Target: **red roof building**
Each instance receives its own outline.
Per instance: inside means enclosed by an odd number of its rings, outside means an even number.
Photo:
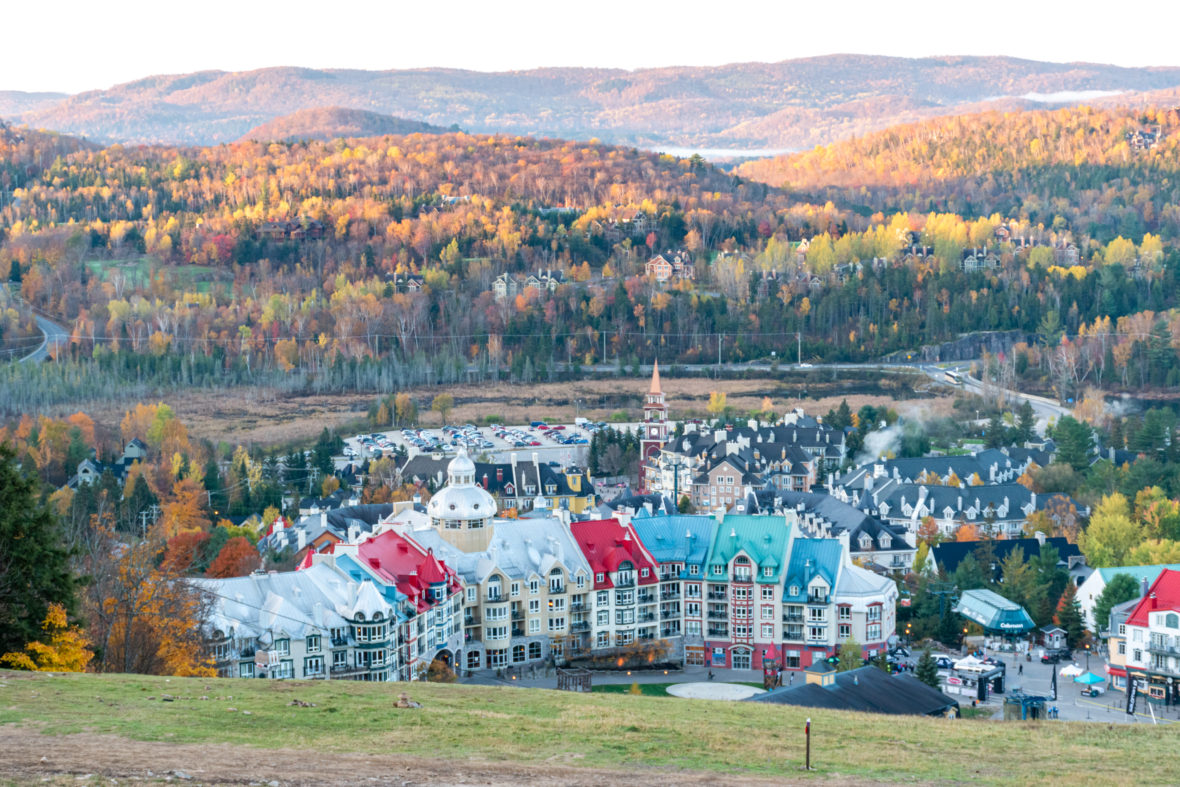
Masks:
[[[1119,632],[1123,637],[1127,683],[1134,686],[1136,691],[1146,696],[1148,701],[1165,705],[1180,704],[1180,607],[1180,571],[1164,568],[1135,606]]]
[[[658,563],[643,545],[632,527],[613,519],[571,522],[572,536],[589,563],[594,577],[594,589],[614,588],[621,583],[625,585],[658,585]],[[623,577],[618,576],[621,569],[624,573]],[[625,574],[629,570],[634,571],[631,575]]]
[[[630,524],[625,525],[614,519],[573,522],[571,528],[572,536],[586,558],[593,576],[594,610],[598,616],[593,647],[598,649],[627,646],[637,642],[657,640],[659,630],[659,566],[652,554],[644,547]]]
[[[457,574],[442,561],[435,557],[432,551],[424,548],[412,540],[393,531],[388,531],[361,543],[358,548],[358,559],[384,582],[394,585],[406,596],[419,612],[425,611],[434,603],[445,600],[462,589]]]

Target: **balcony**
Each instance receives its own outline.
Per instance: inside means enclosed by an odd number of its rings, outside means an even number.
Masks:
[[[615,588],[621,588],[632,587],[636,584],[633,576],[629,577],[620,577],[614,581]]]
[[[804,640],[804,631],[802,626],[789,626],[785,628],[783,637],[785,641],[790,641],[799,642]]]
[[[651,622],[655,621],[657,616],[653,613],[649,612],[645,612],[638,615],[637,618],[638,622],[643,623]]]
[[[550,585],[549,590],[549,594],[562,594],[566,592],[566,588],[564,584],[559,585]]]
[[[511,614],[511,621],[523,621],[525,616],[523,610],[513,610]]]
[[[469,626],[480,625],[481,620],[480,615],[476,612],[467,611],[464,617],[464,625]]]
[[[515,626],[512,630],[512,637],[524,637],[524,629]]]
[[[642,604],[650,604],[655,602],[655,596],[651,592],[645,591],[640,591],[637,595],[637,603]]]
[[[680,616],[680,610],[677,608],[661,608],[660,613],[661,618],[671,618]]]
[[[1148,653],[1176,656],[1180,656],[1180,644],[1172,643],[1160,639],[1152,638],[1147,647]]]
[[[728,620],[728,611],[723,608],[719,609],[711,608],[707,612],[707,618],[711,620]]]
[[[347,637],[334,637],[330,640],[330,644],[334,647],[343,647],[347,645]]]
[[[678,592],[661,592],[660,597],[660,601],[676,601],[681,598],[681,594]]]
[[[785,623],[793,623],[802,624],[804,620],[802,613],[784,613],[782,620]]]
[[[707,636],[710,638],[728,638],[728,630],[727,626],[718,627],[710,626],[707,630]]]
[[[583,602],[574,602],[570,604],[570,612],[583,612],[587,610],[587,605]]]
[[[571,631],[580,633],[581,632],[588,632],[590,629],[590,623],[583,621],[575,622],[571,625]]]
[[[707,600],[712,601],[726,601],[728,597],[725,591],[710,591],[707,595]]]
[[[366,667],[350,665],[335,665],[330,668],[330,675],[334,678],[345,678],[351,676],[357,676],[365,674],[369,671]]]

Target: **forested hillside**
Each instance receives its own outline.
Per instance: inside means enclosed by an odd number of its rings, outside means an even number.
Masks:
[[[93,149],[57,136],[29,135],[0,164],[16,188],[0,197],[0,261],[27,300],[63,322],[73,337],[58,364],[2,367],[3,404],[9,411],[78,398],[152,395],[159,387],[265,383],[291,390],[372,390],[463,379],[543,380],[593,364],[631,364],[657,356],[667,363],[740,361],[792,350],[799,331],[806,359],[867,360],[980,331],[1012,331],[1027,338],[1020,374],[1070,397],[1097,379],[1135,388],[1164,384],[1178,364],[1170,336],[1180,336],[1174,214],[1152,169],[1128,168],[1129,183],[1162,201],[1157,211],[1128,199],[1144,230],[1125,238],[1054,220],[1092,210],[1084,192],[1062,194],[1050,216],[1014,191],[1011,214],[875,213],[814,201],[727,174],[700,161],[590,143],[453,133],[282,144],[242,143],[207,148],[121,147]],[[646,270],[648,258],[673,249],[694,263],[695,275],[660,284]],[[1059,341],[1110,324],[1096,350],[1064,363],[1058,356]],[[497,298],[495,279],[509,276],[511,287]],[[1149,354],[1140,325],[1158,334]],[[1116,377],[1106,349],[1125,361]],[[968,260],[972,246],[986,246],[989,255]]]
[[[1180,111],[1148,109],[1139,111],[1083,108],[1033,112],[989,113],[942,118],[898,127],[788,156],[745,163],[736,170],[740,175],[781,187],[802,199],[835,201],[837,205],[889,212],[938,210],[971,215],[1022,215],[1056,229],[1071,229],[1107,242],[1116,236],[1141,237],[1146,231],[1175,237],[1180,231],[1180,183],[1175,176],[1180,167]]]
[[[739,63],[713,67],[672,67],[635,70],[568,68],[492,73],[445,69],[388,71],[330,70],[284,67],[245,72],[208,71],[150,77],[73,96],[53,104],[0,102],[0,116],[10,116],[35,127],[51,128],[110,143],[209,144],[236,140],[254,126],[302,109],[330,105],[359,109],[477,131],[603,140],[642,147],[807,148],[904,122],[968,111],[971,106],[1030,107],[1035,100],[1074,104],[1088,96],[1119,92],[1119,100],[1133,102],[1137,93],[1180,87],[1180,68],[1126,68],[1090,63],[1050,63],[1003,57],[940,57],[915,59],[854,55],[833,55],[769,63]]]
[[[426,123],[388,116],[377,113],[339,107],[317,107],[300,111],[268,121],[244,134],[241,141],[275,141],[328,140],[339,138],[413,134],[418,133],[444,133],[447,129]]]

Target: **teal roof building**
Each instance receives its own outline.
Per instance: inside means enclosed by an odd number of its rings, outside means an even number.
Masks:
[[[706,579],[712,581],[727,581],[730,562],[740,553],[747,555],[756,568],[754,581],[761,584],[773,584],[781,582],[792,534],[792,529],[785,516],[747,515],[727,515],[718,527],[707,560]]]

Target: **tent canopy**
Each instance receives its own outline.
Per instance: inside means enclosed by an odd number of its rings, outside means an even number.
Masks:
[[[1075,682],[1088,685],[1092,685],[1105,682],[1103,678],[1091,672],[1087,671],[1074,679]]]
[[[1024,608],[992,591],[983,589],[964,591],[954,609],[955,612],[983,627],[986,631],[1003,634],[1021,634],[1035,629],[1035,624]]]

